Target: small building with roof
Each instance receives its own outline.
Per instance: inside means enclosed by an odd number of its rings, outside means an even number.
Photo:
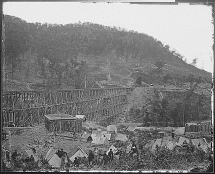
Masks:
[[[65,132],[65,131],[70,132],[82,133],[82,119],[77,118],[68,114],[47,114],[49,115],[45,115],[45,126],[48,131]]]

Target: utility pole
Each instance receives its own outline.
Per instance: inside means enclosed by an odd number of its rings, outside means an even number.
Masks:
[[[186,100],[183,104],[183,126],[181,127],[184,127],[185,123],[185,110]]]
[[[85,90],[87,87],[86,78],[86,74],[85,77]]]

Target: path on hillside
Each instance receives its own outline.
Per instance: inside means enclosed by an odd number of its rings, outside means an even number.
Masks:
[[[120,58],[120,60],[124,63],[124,67],[125,67],[128,72],[129,70],[129,75],[121,79],[120,80],[121,84],[122,82],[122,80],[129,78],[133,80],[134,79],[129,76],[131,76],[133,72],[130,71],[126,64],[124,59]]]
[[[110,61],[107,59],[106,59],[108,63],[108,66],[107,64],[106,68],[108,71],[107,80],[108,78],[108,83],[109,83],[111,79],[110,72]]]

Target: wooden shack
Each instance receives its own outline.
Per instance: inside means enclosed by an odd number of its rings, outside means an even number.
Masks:
[[[77,118],[67,114],[47,114],[49,115],[45,115],[45,126],[48,131],[65,132],[71,132],[82,133],[82,119]]]

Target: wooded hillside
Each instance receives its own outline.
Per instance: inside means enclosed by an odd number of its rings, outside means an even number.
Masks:
[[[16,90],[13,84],[21,82],[27,85],[24,90],[33,89],[65,89],[95,88],[105,84],[112,84],[120,86],[127,86],[139,81],[148,84],[154,83],[160,85],[168,83],[179,87],[184,83],[189,82],[189,77],[192,73],[197,80],[201,75],[201,82],[211,82],[211,74],[203,70],[197,68],[184,62],[183,58],[180,54],[170,50],[168,46],[150,36],[145,34],[118,28],[113,28],[97,24],[87,23],[80,23],[63,25],[51,24],[29,23],[16,17],[4,15],[4,34],[5,40],[4,44],[5,70],[5,90]]]

